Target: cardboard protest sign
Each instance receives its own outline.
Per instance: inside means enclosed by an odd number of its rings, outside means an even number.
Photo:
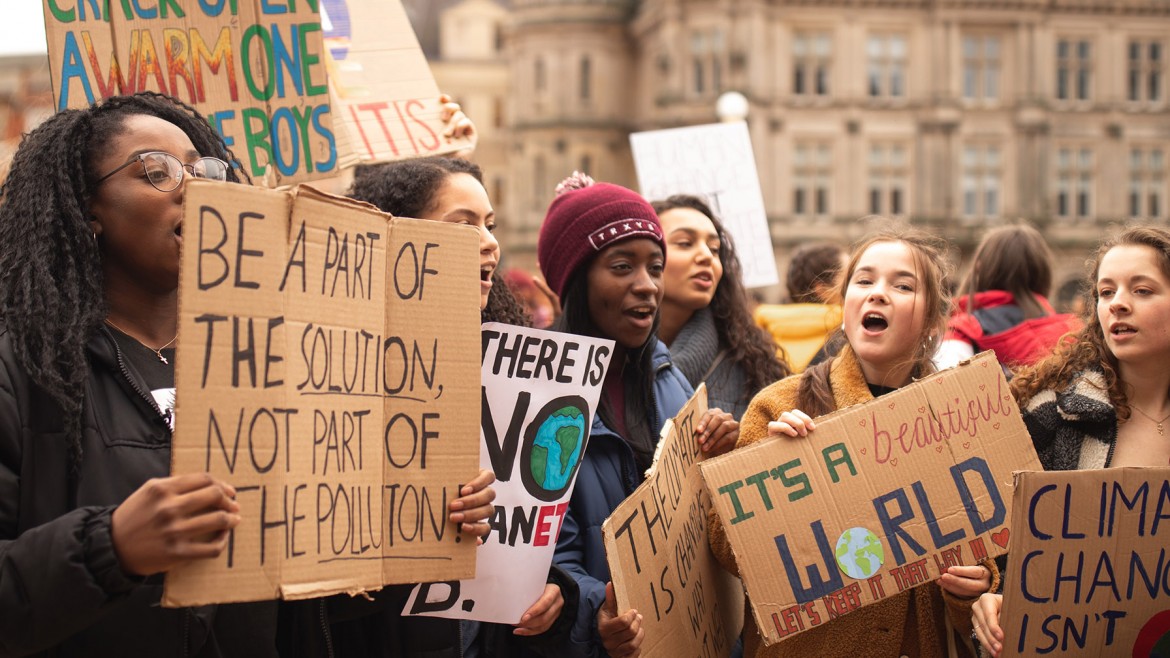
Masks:
[[[400,0],[322,0],[321,15],[330,66],[330,86],[336,124],[341,166],[346,167],[362,162],[377,162],[447,153],[475,146],[468,139],[449,140],[443,136],[444,123],[440,119],[439,90]]]
[[[1167,559],[1170,531],[1170,468],[1119,468],[1085,471],[1018,473],[1014,497],[1009,570],[1005,582],[1001,621],[1005,634],[1002,656],[1165,656],[1170,646],[1170,563]]]
[[[1005,553],[1009,536],[1012,471],[1041,468],[1016,404],[993,353],[984,352],[963,365],[933,375],[874,400],[818,419],[816,431],[806,440],[769,439],[701,464],[702,472],[740,568],[758,626],[767,644],[774,643],[906,590],[934,580],[949,566],[970,564]]]
[[[276,184],[283,185],[337,175],[338,153],[328,92],[324,47],[316,0],[180,0],[101,2],[94,0],[43,0],[54,99],[58,109],[83,107],[112,96],[149,90],[170,95],[194,106],[218,129],[252,178],[263,179],[269,165]]]
[[[702,384],[691,399],[663,429],[655,461],[646,481],[613,512],[603,525],[603,537],[619,610],[636,609],[642,614],[645,631],[642,656],[672,658],[685,655],[728,656],[742,627],[743,591],[740,581],[718,565],[707,544],[707,519],[712,501],[703,486],[698,464],[704,457],[694,436],[696,426],[707,409],[707,391]]]
[[[745,122],[693,126],[631,134],[630,139],[641,192],[649,200],[664,199],[673,194],[691,194],[704,198],[731,235],[743,269],[744,284],[750,288],[778,284],[778,280],[771,237],[750,138]]]
[[[192,562],[167,574],[164,605],[179,606],[312,596],[377,589],[387,584],[473,577],[476,542],[463,540],[446,514],[461,485],[477,474],[479,408],[477,372],[479,311],[478,234],[467,227],[390,217],[368,206],[303,187],[288,193],[195,179],[185,189],[172,473],[208,472],[236,486],[242,519],[220,558]]]
[[[476,579],[419,585],[404,607],[407,613],[515,624],[543,592],[561,526],[585,451],[613,348],[613,341],[487,322],[482,327],[481,444],[480,465],[497,474],[495,512],[490,520],[491,532],[478,550]]]

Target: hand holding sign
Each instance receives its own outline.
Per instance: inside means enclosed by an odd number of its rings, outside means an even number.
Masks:
[[[697,440],[703,452],[709,457],[720,455],[730,451],[736,444],[739,434],[739,424],[730,413],[721,410],[717,408],[709,409],[702,417],[696,428]]]
[[[491,470],[481,469],[477,477],[460,489],[460,496],[449,504],[451,522],[461,524],[460,528],[461,532],[477,536],[477,544],[481,544],[483,539],[490,531],[490,527],[487,523],[481,522],[489,518],[494,510],[492,503],[496,495],[494,490],[490,486],[495,480],[495,475]]]
[[[240,523],[239,506],[235,501],[236,491],[232,486],[204,473],[153,479],[147,481],[114,510],[111,522],[111,539],[121,567],[127,573],[142,576],[157,574],[194,559],[218,557],[227,545],[229,531]]]
[[[548,630],[560,615],[565,601],[559,585],[552,583],[548,583],[539,599],[524,613],[513,633],[519,636],[533,636],[541,634]]]
[[[797,408],[780,415],[778,419],[768,424],[768,436],[787,436],[793,438],[807,436],[809,432],[815,430],[816,426],[812,418]]]
[[[940,575],[939,584],[944,590],[957,597],[967,599],[972,599],[989,591],[993,580],[990,570],[982,565],[973,565],[969,566],[949,566],[946,571]]]
[[[993,658],[998,658],[1002,645],[1004,634],[999,622],[999,617],[1003,599],[1002,594],[984,593],[972,607],[972,623],[978,641]]]
[[[461,139],[469,141],[471,146],[456,153],[458,157],[468,156],[473,152],[478,136],[474,123],[463,111],[460,104],[456,102],[448,94],[440,94],[439,101],[441,105],[440,112],[440,119],[444,124],[443,136],[447,142]]]
[[[606,598],[597,615],[598,630],[607,653],[613,658],[637,658],[640,654],[641,646],[645,632],[642,626],[642,615],[635,609],[630,609],[619,616],[613,583],[609,581],[606,585]]]
[[[736,425],[731,434],[738,434],[738,425],[719,409],[709,414],[706,387],[702,383],[692,397],[663,428],[654,463],[644,482],[613,511],[602,527],[607,558],[617,599],[611,613],[616,615],[618,602],[647,614],[639,623],[645,636],[638,651],[649,658],[674,658],[681,655],[727,656],[742,625],[743,590],[739,582],[720,569],[707,549],[707,520],[711,505],[699,472],[699,463],[712,455],[703,451],[697,439],[705,430],[718,434],[713,418],[723,425]]]

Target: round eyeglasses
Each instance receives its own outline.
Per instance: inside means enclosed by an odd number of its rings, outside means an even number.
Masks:
[[[184,164],[175,156],[169,153],[158,151],[139,153],[117,168],[97,180],[95,186],[101,183],[123,169],[137,162],[141,163],[147,180],[160,192],[171,192],[178,188],[186,172],[195,177],[221,181],[227,181],[228,163],[215,157],[202,157],[189,164]]]

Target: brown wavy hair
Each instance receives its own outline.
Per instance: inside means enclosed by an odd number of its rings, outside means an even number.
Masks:
[[[713,316],[720,345],[727,349],[728,360],[742,366],[746,380],[742,402],[748,402],[760,389],[793,373],[785,358],[777,358],[779,350],[771,334],[754,324],[742,278],[742,267],[735,250],[731,236],[706,203],[696,196],[679,194],[651,203],[658,216],[672,209],[687,208],[699,212],[710,220],[720,239],[718,257],[722,265],[723,273],[709,307]]]
[[[822,297],[822,291],[826,293],[835,288],[836,280],[841,270],[841,256],[845,253],[845,249],[836,243],[820,242],[801,246],[792,253],[789,267],[787,271],[786,285],[790,301],[794,303],[831,303]]]
[[[945,332],[951,302],[946,283],[949,267],[945,241],[919,230],[899,225],[887,225],[854,247],[849,261],[837,283],[837,296],[843,300],[859,260],[868,248],[878,243],[899,242],[910,248],[918,278],[921,283],[920,294],[925,298],[926,310],[923,327],[914,352],[909,359],[912,378],[921,378],[935,371],[931,360]],[[801,376],[796,398],[796,406],[813,418],[837,410],[829,379],[830,370],[835,359],[826,360],[806,370]],[[843,331],[839,327],[829,339],[845,341]],[[866,222],[874,219],[890,221],[884,218],[865,218]]]
[[[1021,407],[1025,406],[1036,394],[1047,389],[1062,391],[1069,386],[1077,373],[1091,368],[1103,371],[1106,391],[1120,421],[1128,420],[1131,414],[1123,383],[1118,373],[1118,361],[1105,342],[1103,330],[1097,312],[1099,297],[1096,284],[1102,259],[1114,247],[1131,245],[1150,247],[1158,253],[1160,271],[1170,281],[1170,232],[1160,228],[1142,226],[1129,228],[1118,235],[1103,242],[1088,263],[1087,289],[1088,300],[1082,313],[1084,327],[1070,340],[1063,340],[1055,352],[1030,368],[1021,368],[1011,382],[1011,389]]]
[[[1011,293],[1016,304],[1024,314],[1025,319],[1044,317],[1049,314],[1036,299],[1036,295],[1047,297],[1050,293],[1052,285],[1052,253],[1043,236],[1033,227],[1022,224],[993,228],[985,234],[975,252],[970,271],[960,288],[967,299],[967,313],[973,313],[977,308],[974,294],[985,291],[999,290]]]

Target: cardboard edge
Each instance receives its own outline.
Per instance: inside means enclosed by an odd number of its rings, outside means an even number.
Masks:
[[[714,556],[710,543],[710,514],[712,514],[723,523],[715,506],[715,501],[718,494],[713,485],[707,478],[704,472],[708,464],[712,463],[714,459],[698,463],[701,478],[705,489],[711,501],[711,508],[708,518],[708,533],[707,550],[712,553],[712,558],[719,569],[728,573],[739,581],[746,597],[743,615],[751,614],[754,619],[758,629],[765,628],[764,624],[766,620],[757,615],[757,606],[747,601],[755,601],[759,599],[752,596],[747,583],[742,574],[730,574]],[[740,555],[732,542],[728,541],[728,545],[737,566],[741,563]],[[758,633],[764,646],[772,646],[778,642],[769,643],[767,635],[763,633]]]
[[[310,583],[294,583],[281,585],[278,589],[280,598],[287,601],[308,599],[339,594],[345,594],[352,597],[365,596],[369,593],[380,591],[382,587],[373,588],[364,586],[351,579],[342,579],[327,581],[317,581]]]

